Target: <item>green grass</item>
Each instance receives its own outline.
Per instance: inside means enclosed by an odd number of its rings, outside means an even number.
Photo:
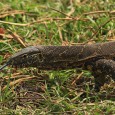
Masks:
[[[79,2],[76,0],[70,1],[72,0],[31,0],[1,0],[0,5],[0,28],[5,30],[4,37],[0,36],[0,63],[1,65],[7,61],[10,56],[21,49],[25,46],[36,45],[72,45],[84,43],[89,43],[102,42],[114,40],[115,36],[115,4],[114,0],[91,0]],[[109,115],[115,114],[115,88],[114,90],[115,83],[111,82],[103,87],[99,93],[93,92],[92,88],[94,85],[94,81],[93,77],[90,72],[81,70],[77,70],[51,71],[39,71],[34,68],[18,69],[7,67],[0,73],[0,114],[2,115],[6,114],[7,115],[40,115],[60,115],[64,114],[83,115],[98,115],[102,114]],[[10,33],[14,33],[20,37],[12,37]],[[17,11],[20,10],[25,13],[21,14]],[[103,13],[101,12],[96,13],[96,11],[103,11]],[[18,41],[22,39],[22,42]],[[18,14],[13,14],[14,12]],[[66,16],[70,14],[70,16]],[[93,12],[93,14],[90,13]]]

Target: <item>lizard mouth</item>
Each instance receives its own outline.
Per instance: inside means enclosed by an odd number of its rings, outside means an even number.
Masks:
[[[0,67],[0,71],[4,69],[5,67],[10,66],[14,68],[21,68],[24,67],[22,68],[27,67],[27,64],[20,63],[20,64],[12,62],[10,59],[9,61],[4,64],[4,65]]]
[[[27,67],[27,65],[22,63],[18,64],[14,63],[11,65],[11,67],[16,68],[23,68]]]
[[[28,63],[26,62],[22,63],[24,62],[18,63],[15,61],[16,62],[12,62],[11,65],[10,63],[11,67],[16,68],[24,68],[29,67],[33,67],[32,64],[33,63]]]

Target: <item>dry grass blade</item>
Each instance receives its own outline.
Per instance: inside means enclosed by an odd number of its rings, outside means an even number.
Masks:
[[[77,76],[75,80],[74,78],[74,81],[70,84],[72,85],[76,83],[78,81],[80,81],[78,80],[82,77],[83,73],[82,71],[78,76],[78,78]]]
[[[66,16],[67,17],[72,18],[74,17],[69,16],[71,15],[66,14],[63,12],[58,10],[51,7],[49,8],[51,9],[62,14]]]
[[[111,11],[107,11],[103,10],[104,11],[96,11],[84,13],[84,15],[88,15],[97,14],[107,13],[111,14],[115,14],[115,10]]]
[[[25,78],[21,78],[9,83],[9,87],[13,87],[14,85],[19,84],[22,82],[27,81],[27,80],[35,78],[36,77],[29,77],[31,76]],[[3,90],[8,86],[5,86],[1,89]],[[24,77],[25,77],[25,76],[24,75]]]
[[[73,6],[70,11],[71,12],[68,12],[67,16],[69,17],[73,14],[75,10]]]
[[[17,14],[25,14],[26,12],[25,11],[17,10],[13,10],[11,11],[7,11],[0,13],[0,18],[4,18],[8,16],[13,16]]]
[[[27,47],[26,46],[22,39],[24,39],[22,37],[17,34],[12,32],[9,30],[7,30],[13,38],[17,40],[23,47]]]
[[[59,27],[58,26],[58,30],[61,42],[63,45],[63,37],[61,32],[61,28]]]
[[[13,38],[11,35],[1,34],[0,35],[1,36],[4,38],[6,37],[7,38],[11,38],[9,39]]]

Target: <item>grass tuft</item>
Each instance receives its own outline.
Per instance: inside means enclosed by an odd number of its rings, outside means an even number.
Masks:
[[[32,0],[34,1],[26,0],[1,0],[0,3],[0,63],[1,65],[6,62],[9,57],[13,54],[23,48],[32,45],[75,45],[79,44],[100,42],[111,41],[115,39],[115,4],[114,0],[81,0],[83,1],[75,0],[41,0]],[[114,89],[115,84],[112,80],[109,84],[104,85],[99,93],[97,93],[93,90],[94,86],[94,79],[90,72],[76,69],[78,70],[54,71],[40,71],[34,68],[18,69],[7,67],[0,73],[0,115],[8,114],[12,115],[14,114],[31,115],[63,115],[61,114],[84,115],[88,114],[95,115],[99,115],[103,114],[108,115],[115,115],[115,87]]]

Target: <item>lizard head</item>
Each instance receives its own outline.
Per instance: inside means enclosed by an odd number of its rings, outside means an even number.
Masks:
[[[43,57],[42,52],[41,54],[42,47],[38,46],[37,47],[35,46],[32,46],[25,48],[13,55],[8,61],[8,62],[1,67],[0,66],[0,70],[1,70],[5,67],[9,65],[13,66],[14,67],[35,67],[41,63],[42,63],[44,58]]]

